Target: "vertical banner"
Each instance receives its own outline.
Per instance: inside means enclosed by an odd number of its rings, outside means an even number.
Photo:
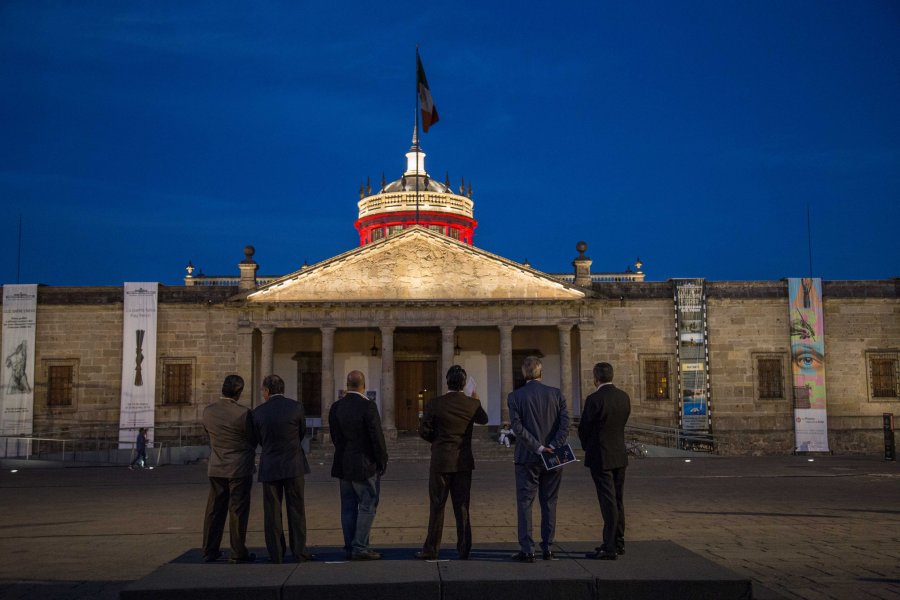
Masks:
[[[120,449],[130,449],[134,447],[139,428],[148,428],[147,440],[152,443],[154,420],[156,372],[157,318],[158,283],[149,283],[124,283],[124,294],[123,343],[119,443]]]
[[[791,354],[793,385],[795,432],[795,452],[829,452],[827,432],[826,405],[824,329],[821,278],[788,278],[789,291]]]
[[[13,437],[30,436],[33,430],[35,338],[36,326],[37,284],[3,285],[2,334],[2,363],[0,367],[0,435]],[[30,442],[26,440],[4,440],[0,447],[0,456],[27,456],[30,452]]]
[[[708,358],[706,300],[703,279],[675,279],[674,284],[675,319],[676,327],[676,352],[678,367],[679,401],[679,422],[682,429],[689,432],[708,433],[711,429]]]

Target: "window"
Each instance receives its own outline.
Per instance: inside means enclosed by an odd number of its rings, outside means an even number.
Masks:
[[[193,377],[193,366],[191,363],[171,362],[164,365],[164,377],[163,404],[167,405],[190,404],[192,399]]]
[[[47,397],[47,406],[54,408],[75,408],[77,403],[77,391],[78,359],[43,359],[42,363],[43,367],[43,375],[46,381]]]
[[[401,225],[392,225],[387,227],[387,234],[388,236],[393,235],[399,233],[403,230],[403,226]]]
[[[373,229],[371,232],[371,241],[375,241],[383,238],[384,236],[384,231],[381,227],[377,229]]]
[[[779,357],[759,357],[757,360],[757,376],[758,398],[763,399],[784,399],[784,383],[783,360]]]
[[[460,230],[455,228],[449,228],[449,236],[453,239],[459,240],[460,238]]]
[[[668,360],[649,359],[645,361],[644,368],[645,399],[650,400],[667,400],[670,398],[669,389],[669,365]]]
[[[900,352],[872,352],[867,354],[869,387],[871,399],[886,400],[895,400],[900,398]]]
[[[441,225],[429,225],[428,228],[430,230],[437,233],[442,234],[444,233],[444,227]]]
[[[48,367],[48,406],[71,406],[72,402],[73,367],[66,365],[54,365]]]
[[[665,354],[639,355],[640,379],[641,386],[640,399],[651,401],[666,401],[672,398],[671,389],[673,381],[671,375],[673,367],[673,356]]]

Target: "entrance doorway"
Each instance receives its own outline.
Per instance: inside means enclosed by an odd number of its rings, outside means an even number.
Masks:
[[[396,427],[398,431],[416,431],[419,423],[419,416],[423,409],[426,402],[435,396],[438,388],[438,369],[436,360],[400,360],[395,363],[396,387],[395,411]]]

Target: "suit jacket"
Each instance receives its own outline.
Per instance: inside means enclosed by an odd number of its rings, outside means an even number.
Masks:
[[[332,404],[328,417],[329,428],[335,451],[331,473],[333,477],[353,481],[364,481],[385,470],[388,460],[388,455],[381,422],[376,403],[358,392],[350,391],[343,398]]]
[[[469,471],[474,470],[474,459],[472,451],[472,436],[474,423],[487,424],[488,416],[483,409],[479,400],[468,396],[463,391],[452,391],[427,402],[419,429],[420,436],[431,443],[431,471],[439,473]]]
[[[625,427],[631,411],[630,399],[627,393],[611,384],[605,384],[586,398],[578,430],[578,435],[585,453],[585,466],[595,469],[608,470],[624,467],[628,464],[625,442]]]
[[[545,385],[538,380],[531,380],[510,394],[507,400],[512,429],[516,436],[516,445],[514,455],[514,463],[521,464],[540,462],[540,458],[537,452],[540,446],[557,448],[565,444],[567,440],[570,420],[565,399],[559,389]]]
[[[252,418],[257,439],[262,448],[258,478],[259,482],[268,482],[297,477],[310,472],[309,465],[301,444],[306,433],[305,414],[301,403],[277,393],[252,411]]]
[[[221,398],[205,407],[201,422],[210,439],[210,454],[208,464],[208,477],[239,478],[251,476],[253,472],[256,442],[250,410],[236,401],[228,398]]]

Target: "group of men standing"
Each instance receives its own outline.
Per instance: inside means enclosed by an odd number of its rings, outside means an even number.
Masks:
[[[265,542],[271,562],[314,560],[307,550],[303,476],[310,470],[302,444],[307,429],[302,404],[284,396],[284,381],[274,374],[263,380],[263,403],[251,411],[238,403],[244,384],[238,375],[228,375],[223,385],[222,398],[205,409],[202,422],[210,437],[209,492],[203,531],[204,561],[218,560],[225,519],[229,518],[231,562],[252,562],[256,558],[245,546],[256,446],[260,445],[259,481],[263,484]],[[532,536],[532,506],[537,496],[541,512],[540,547],[543,560],[554,560],[556,507],[563,469],[547,469],[541,454],[552,454],[567,444],[570,419],[565,399],[559,389],[542,384],[542,362],[534,356],[525,359],[521,369],[527,383],[507,398],[512,429],[517,439],[514,453],[519,551],[511,557],[516,562],[535,562],[535,541]],[[454,364],[445,375],[449,392],[425,404],[418,434],[432,445],[428,490],[430,507],[427,534],[423,547],[414,557],[425,561],[439,558],[446,500],[450,497],[455,517],[459,559],[468,560],[471,551],[470,494],[473,468],[472,435],[475,424],[486,424],[489,420],[475,392],[464,393],[468,376],[462,367]],[[365,375],[358,370],[347,375],[347,393],[332,405],[327,420],[335,449],[331,475],[340,480],[341,520],[345,552],[347,560],[378,560],[382,556],[370,546],[369,534],[377,510],[381,479],[387,467],[388,455],[377,405],[366,396]],[[603,519],[603,543],[586,557],[612,561],[625,552],[623,491],[627,459],[623,431],[631,410],[628,394],[612,385],[613,367],[601,362],[592,369],[597,390],[586,398],[577,432],[595,485]],[[282,503],[286,504],[289,540],[286,547],[282,523]]]

